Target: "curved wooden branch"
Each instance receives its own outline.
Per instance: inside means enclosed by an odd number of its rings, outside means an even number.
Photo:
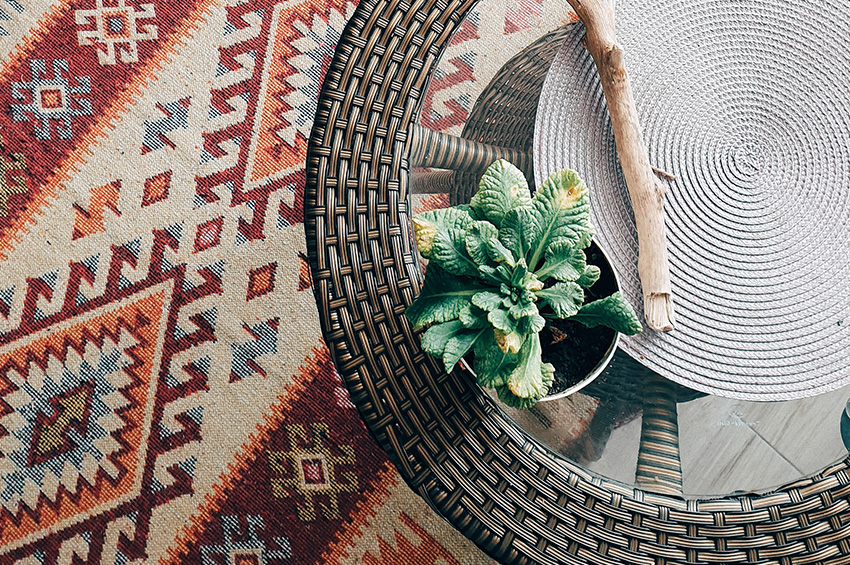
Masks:
[[[634,209],[639,245],[638,269],[643,292],[645,316],[649,328],[658,331],[671,331],[674,326],[673,306],[663,210],[664,187],[653,172],[637,116],[632,90],[626,70],[623,51],[616,41],[614,10],[615,0],[567,0],[586,27],[585,46],[595,61],[605,96],[615,137],[618,155]]]

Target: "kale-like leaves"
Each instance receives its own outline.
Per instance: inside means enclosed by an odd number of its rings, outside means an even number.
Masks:
[[[577,284],[573,282],[566,283],[560,282],[550,287],[536,292],[536,296],[545,304],[552,308],[556,317],[562,319],[571,317],[576,315],[580,310],[584,301],[584,293],[582,288]]]
[[[495,388],[501,400],[514,407],[529,408],[547,393],[553,381],[554,367],[542,361],[539,331],[545,326],[545,317],[574,319],[590,327],[604,325],[631,335],[642,328],[632,308],[619,293],[584,305],[584,290],[594,284],[601,274],[597,266],[587,265],[584,249],[589,246],[594,232],[589,220],[589,203],[586,185],[574,171],[561,171],[548,178],[532,198],[523,174],[507,161],[497,161],[488,168],[470,205],[422,213],[413,218],[417,249],[429,261],[421,294],[405,312],[415,329],[427,328],[422,337],[423,350],[442,360],[447,371],[451,371],[460,359],[472,351],[473,367],[480,385]]]
[[[616,292],[605,298],[584,305],[572,318],[588,327],[605,326],[627,335],[632,335],[641,331],[641,325],[632,308],[620,292]]]
[[[475,223],[471,215],[464,210],[453,208],[448,208],[425,212],[414,218],[414,229],[417,246],[424,257],[449,273],[455,275],[476,275],[478,266],[468,255],[466,240],[469,227]]]
[[[452,276],[436,265],[429,265],[426,274],[422,291],[416,301],[407,308],[405,314],[417,330],[433,323],[446,322],[457,319],[465,307],[470,304],[473,296],[486,288],[477,281]]]
[[[485,219],[491,223],[497,228],[501,227],[502,220],[509,211],[517,207],[530,204],[531,196],[527,182],[523,173],[512,164],[504,160],[498,160],[491,165],[484,174],[480,182],[478,191],[470,201],[470,206],[481,219]]]
[[[567,241],[580,250],[589,246],[594,233],[589,217],[589,201],[587,187],[574,171],[564,170],[555,173],[546,180],[534,196],[533,205],[539,218],[540,232],[528,261],[530,268],[535,269],[550,244],[559,241]]]

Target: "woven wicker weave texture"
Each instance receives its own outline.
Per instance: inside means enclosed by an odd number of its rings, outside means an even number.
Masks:
[[[402,316],[423,278],[409,232],[408,185],[409,181],[408,140],[419,111],[429,76],[444,46],[474,2],[421,1],[408,3],[368,0],[361,3],[342,38],[323,87],[307,165],[306,225],[315,285],[326,340],[366,424],[413,488],[464,534],[503,563],[786,563],[799,562],[850,563],[850,459],[771,494],[689,501],[647,493],[594,476],[548,450],[515,426],[462,374],[447,375],[419,349],[418,339]]]
[[[846,243],[850,235],[850,59],[850,3],[825,0],[691,0],[673,3],[657,0],[631,0],[617,5],[618,35],[623,44],[652,164],[676,176],[668,185],[666,207],[672,283],[676,301],[677,331],[666,334],[648,332],[623,339],[627,350],[663,376],[704,392],[753,401],[787,400],[824,393],[850,383],[847,351],[850,343],[850,255]],[[626,185],[616,159],[613,136],[595,66],[581,44],[582,28],[577,28],[555,60],[542,94],[535,147],[537,177],[567,165],[579,171],[591,188],[592,214],[601,242],[621,276],[623,291],[636,305],[642,301],[637,275],[637,237]]]

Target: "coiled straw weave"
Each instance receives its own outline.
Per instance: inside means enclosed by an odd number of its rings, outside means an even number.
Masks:
[[[850,384],[850,111],[850,2],[823,0],[690,0],[684,1],[630,0],[617,3],[617,23],[652,164],[677,177],[668,184],[666,207],[677,330],[666,335],[650,332],[624,339],[627,351],[657,372],[680,383],[705,392],[747,400],[784,400],[818,394]],[[628,192],[616,159],[614,141],[596,70],[580,41],[584,30],[579,25],[556,57],[540,98],[535,141],[535,168],[538,181],[550,171],[569,166],[578,170],[592,190],[593,221],[622,281],[624,293],[636,304],[642,302],[637,272],[637,240]]]
[[[711,500],[689,500],[650,493],[598,477],[549,450],[516,426],[464,374],[447,375],[419,349],[419,339],[403,318],[403,311],[418,291],[422,276],[410,233],[408,194],[409,182],[408,135],[419,114],[430,75],[442,51],[475,1],[418,0],[407,3],[384,0],[362,0],[341,39],[322,90],[308,157],[305,222],[314,282],[325,339],[365,423],[411,487],[451,523],[501,563],[581,564],[754,563],[762,564],[821,563],[831,565],[850,562],[850,460],[841,461],[818,474],[768,494],[738,496]],[[533,64],[519,54],[514,64]]]

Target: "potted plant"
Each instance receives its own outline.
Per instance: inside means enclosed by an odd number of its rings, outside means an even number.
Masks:
[[[500,399],[511,407],[528,408],[547,395],[555,377],[555,366],[543,359],[542,329],[557,339],[567,333],[566,348],[581,347],[581,339],[599,340],[590,332],[574,332],[575,325],[588,328],[605,327],[630,335],[641,331],[641,325],[632,307],[618,291],[588,302],[586,297],[602,274],[598,266],[587,263],[586,251],[591,245],[594,232],[589,220],[588,188],[574,171],[562,170],[549,177],[532,197],[523,172],[502,159],[488,167],[470,204],[416,214],[413,220],[417,248],[428,261],[422,292],[404,313],[417,331],[427,327],[421,338],[424,351],[441,359],[448,373],[469,353],[472,357],[472,367],[479,385],[496,389]]]

